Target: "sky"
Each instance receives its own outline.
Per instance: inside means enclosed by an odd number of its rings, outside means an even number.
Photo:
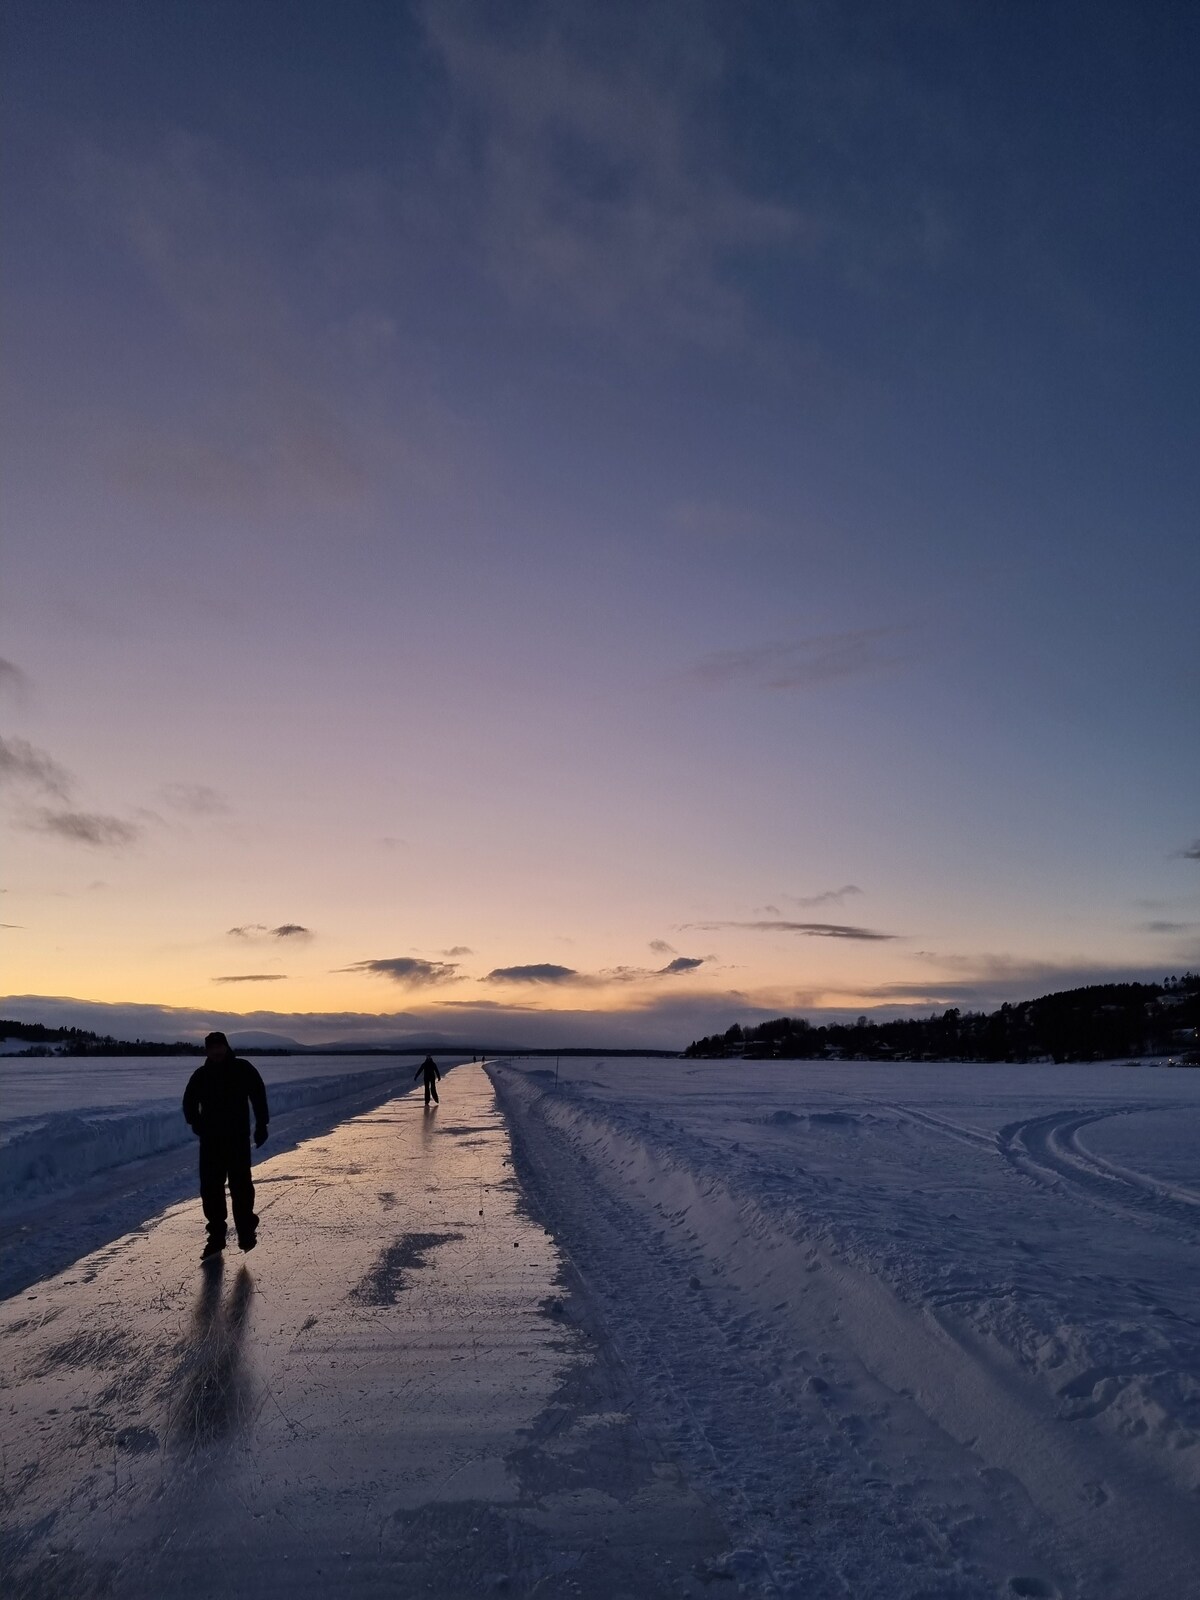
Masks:
[[[3,1015],[176,1037],[232,1022],[310,1041],[401,1036],[672,1048],[736,1020],[982,1008],[1088,982],[1161,977],[1200,966],[1200,447],[1197,149],[1200,10],[1189,4],[811,0],[716,3],[158,3],[8,0],[4,67],[4,396],[0,645]]]

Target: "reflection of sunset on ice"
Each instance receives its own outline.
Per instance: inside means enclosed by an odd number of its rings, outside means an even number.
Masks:
[[[721,1530],[674,1470],[664,1472],[617,1399],[615,1375],[563,1307],[562,1262],[550,1239],[520,1207],[504,1125],[481,1067],[462,1064],[449,1073],[443,1107],[429,1115],[409,1093],[255,1167],[262,1242],[252,1258],[195,1264],[204,1221],[191,1200],[4,1304],[6,1491],[11,1594],[52,1592],[69,1578],[72,1593],[155,1597],[204,1591],[216,1580],[226,1595],[325,1594],[334,1576],[343,1593],[372,1594],[399,1581],[452,1600],[513,1568],[513,1585],[551,1572],[564,1543],[597,1600],[655,1551],[718,1549]],[[671,1595],[666,1570],[637,1593]]]

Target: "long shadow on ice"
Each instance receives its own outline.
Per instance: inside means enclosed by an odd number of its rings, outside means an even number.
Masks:
[[[168,1433],[173,1442],[189,1449],[215,1444],[239,1431],[253,1416],[254,1399],[243,1351],[249,1309],[254,1283],[245,1265],[237,1273],[230,1294],[223,1301],[223,1262],[220,1256],[206,1266],[193,1314],[192,1325],[172,1380]]]

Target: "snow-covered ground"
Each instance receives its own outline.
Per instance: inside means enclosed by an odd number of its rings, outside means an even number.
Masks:
[[[47,1191],[72,1187],[97,1172],[194,1142],[180,1110],[184,1086],[202,1058],[192,1057],[29,1058],[0,1061],[0,1202],[23,1201]],[[272,1116],[346,1098],[376,1086],[393,1089],[412,1075],[416,1062],[409,1056],[389,1059],[312,1055],[259,1058],[249,1054],[266,1082]]]
[[[263,1236],[232,1284],[194,1283],[200,1223],[191,1148],[159,1148],[86,1177],[67,1159],[7,1201],[0,1275],[22,1291],[2,1304],[4,1445],[0,1460],[12,1594],[379,1594],[694,1597],[735,1593],[798,1600],[1200,1600],[1200,1074],[1145,1068],[564,1060],[559,1077],[540,1060],[489,1063],[503,1119],[478,1066],[450,1073],[440,1114],[420,1112],[407,1059],[387,1065],[264,1058],[274,1106],[271,1142],[256,1159]],[[104,1064],[105,1104],[90,1075],[39,1104],[29,1084],[7,1148],[61,1131],[64,1116],[91,1126],[177,1114],[187,1063],[134,1063],[126,1076]],[[169,1099],[137,1077],[167,1069]],[[289,1094],[337,1096],[279,1111]]]
[[[658,1427],[693,1475],[725,1507],[740,1544],[727,1566],[752,1591],[821,1597],[1070,1596],[1078,1600],[1183,1600],[1200,1594],[1200,1074],[1117,1066],[1052,1067],[583,1060],[563,1063],[558,1086],[541,1062],[504,1062],[491,1070],[512,1125],[519,1169],[541,1214],[592,1296]]]
[[[126,1109],[161,1100],[181,1101],[186,1082],[203,1058],[197,1055],[153,1057],[49,1057],[0,1060],[0,1137],[4,1137],[15,1123],[63,1112],[86,1112],[89,1108]],[[410,1076],[420,1057],[365,1057],[313,1054],[269,1056],[243,1050],[239,1054],[253,1062],[268,1086],[319,1078],[332,1078],[365,1070],[398,1071],[407,1063]]]
[[[147,1221],[196,1190],[196,1142],[181,1113],[182,1090],[199,1057],[69,1059],[37,1058],[0,1062],[0,1296],[11,1295]],[[270,1156],[411,1088],[415,1063],[412,1057],[387,1058],[334,1056],[254,1057],[266,1081],[271,1113]],[[441,1057],[444,1069],[457,1057]]]

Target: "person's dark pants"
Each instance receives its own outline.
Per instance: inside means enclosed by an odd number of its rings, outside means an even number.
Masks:
[[[253,1209],[254,1189],[251,1177],[251,1149],[248,1135],[245,1140],[220,1140],[202,1139],[200,1145],[199,1171],[202,1206],[210,1238],[223,1243],[227,1232],[226,1183],[228,1184],[235,1228],[239,1239],[254,1237],[258,1221]]]
[[[431,1100],[435,1103],[440,1103],[435,1083],[426,1079],[425,1086],[425,1105],[428,1106]]]

